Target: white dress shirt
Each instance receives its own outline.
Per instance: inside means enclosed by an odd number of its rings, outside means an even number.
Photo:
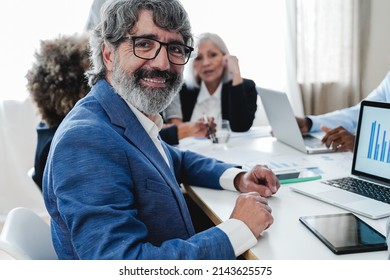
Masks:
[[[220,83],[216,90],[213,94],[210,94],[204,82],[201,82],[199,96],[198,94],[197,100],[190,121],[195,122],[197,121],[205,115],[209,117],[214,117],[216,124],[219,124],[222,119],[221,96],[222,87],[222,83]]]

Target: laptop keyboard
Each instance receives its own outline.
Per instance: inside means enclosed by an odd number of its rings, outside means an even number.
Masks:
[[[309,135],[304,135],[303,138],[306,146],[312,148],[319,148],[324,147],[324,144],[322,144],[321,140],[313,136]]]
[[[347,178],[336,179],[332,180],[322,181],[322,183],[345,190],[370,198],[386,203],[390,204],[390,189],[377,184],[361,180],[351,177],[345,177]]]

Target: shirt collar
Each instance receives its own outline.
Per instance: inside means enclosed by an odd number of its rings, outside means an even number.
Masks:
[[[162,128],[163,124],[163,122],[162,118],[160,114],[151,115],[147,115],[143,113],[127,101],[126,102],[137,118],[147,133],[151,136],[155,138],[157,138],[159,132]]]
[[[219,84],[215,92],[211,95],[208,90],[204,82],[202,80],[200,87],[200,91],[197,99],[197,103],[201,103],[210,98],[220,99],[221,97],[222,86],[222,82]]]

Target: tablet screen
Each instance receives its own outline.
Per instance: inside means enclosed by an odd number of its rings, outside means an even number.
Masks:
[[[387,250],[386,238],[380,233],[356,216],[351,213],[345,213],[341,214],[336,214],[300,217],[299,220],[308,228],[327,246],[336,254],[342,254],[373,251]]]

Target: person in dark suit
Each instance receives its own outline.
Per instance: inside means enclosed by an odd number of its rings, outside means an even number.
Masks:
[[[53,139],[46,165],[43,182],[43,193],[45,204],[50,215],[53,243],[59,259],[233,259],[254,245],[261,233],[273,223],[273,218],[266,198],[276,193],[280,186],[275,174],[265,166],[257,166],[247,172],[232,165],[188,151],[182,151],[161,141],[157,133],[162,126],[162,119],[159,113],[165,109],[181,85],[184,66],[193,50],[191,30],[187,14],[178,0],[117,0],[108,2],[104,5],[101,21],[90,35],[93,66],[88,73],[91,90],[86,97],[79,101],[61,123]],[[196,234],[179,183],[243,192],[238,197],[230,218],[218,225]]]
[[[179,94],[180,101],[173,102],[164,112],[164,116],[167,121],[172,123],[179,124],[183,122],[196,121],[206,114],[214,119],[217,124],[217,128],[222,119],[229,120],[232,131],[239,132],[243,132],[249,130],[253,123],[257,107],[257,93],[254,81],[242,78],[237,57],[230,54],[228,49],[221,37],[213,33],[204,33],[199,35],[196,47],[197,51],[197,56],[189,62],[189,73]],[[178,107],[181,106],[181,114]]]
[[[40,48],[35,54],[36,60],[26,74],[27,82],[27,88],[41,116],[42,120],[37,127],[37,145],[35,153],[33,179],[37,186],[42,190],[42,178],[48,154],[52,139],[60,123],[78,100],[86,95],[90,88],[88,85],[85,73],[90,65],[89,56],[88,39],[87,35],[76,34],[72,35],[61,35],[54,39],[50,39],[41,41]]]

